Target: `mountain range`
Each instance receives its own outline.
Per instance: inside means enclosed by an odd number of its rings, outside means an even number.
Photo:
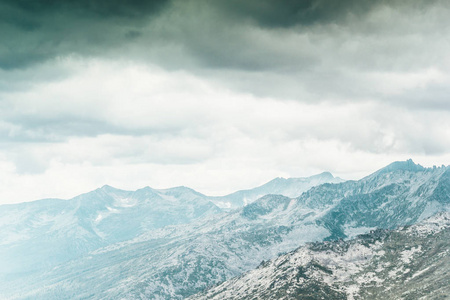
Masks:
[[[146,188],[133,192],[119,190],[106,186],[70,200],[44,200],[28,203],[0,206],[0,279],[0,289],[5,298],[16,299],[32,298],[45,299],[104,299],[108,298],[145,299],[183,299],[255,268],[262,262],[293,250],[306,243],[348,239],[378,228],[388,230],[417,223],[439,212],[450,209],[450,167],[424,168],[409,161],[394,163],[358,181],[344,181],[325,173],[305,179],[276,179],[254,190],[240,191],[224,197],[209,197],[184,187],[162,190]],[[255,198],[267,192],[263,197]]]
[[[315,186],[326,183],[340,183],[346,181],[338,177],[334,177],[330,172],[322,172],[324,173],[304,178],[286,178],[278,177],[263,185],[252,189],[238,191],[228,195],[219,197],[211,197],[210,200],[223,209],[230,209],[242,207],[268,194],[277,194],[292,198],[298,197],[304,192]]]

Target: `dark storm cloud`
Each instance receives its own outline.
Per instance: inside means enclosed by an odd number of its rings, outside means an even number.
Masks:
[[[418,10],[425,10],[429,7],[436,5],[444,5],[446,1],[436,0],[415,0],[411,1],[393,0],[343,0],[339,1],[327,0],[287,0],[283,1],[271,0],[249,0],[245,1],[237,0],[224,1],[216,0],[215,5],[225,11],[231,16],[244,19],[253,19],[259,26],[270,28],[275,28],[279,27],[284,28],[299,26],[308,26],[330,24],[340,24],[357,19],[365,18],[371,11],[382,6],[387,6],[407,12],[409,9]]]
[[[281,30],[278,34],[285,34],[287,30],[299,33],[311,34],[310,28],[315,28],[316,40],[310,43],[317,43],[323,40],[333,39],[333,35],[353,31],[352,35],[376,33],[377,27],[383,28],[384,24],[376,24],[362,28],[354,27],[373,10],[382,6],[389,6],[396,10],[425,10],[436,5],[437,1],[411,1],[405,6],[402,1],[364,0],[304,0],[300,1],[252,0],[211,1],[199,0],[169,1],[165,0],[153,1],[109,1],[103,0],[87,1],[49,1],[1,0],[0,5],[0,34],[2,38],[0,49],[0,67],[6,69],[26,66],[30,64],[63,55],[74,54],[103,56],[119,48],[118,55],[128,55],[147,56],[161,64],[170,65],[175,57],[167,57],[167,48],[182,48],[181,52],[173,55],[192,56],[202,67],[247,69],[252,70],[308,67],[317,60],[311,50],[300,44],[297,49],[292,49],[292,45],[275,45],[281,41],[274,39],[272,46],[269,41],[262,41],[248,36],[245,32],[253,27],[268,30]],[[184,63],[181,67],[188,66],[189,59],[175,58],[177,64]],[[321,28],[330,25],[343,27],[337,30],[332,28]]]
[[[302,1],[290,0],[283,1],[269,0],[262,1],[256,0],[241,1],[237,0],[229,1],[216,1],[218,6],[226,11],[231,15],[240,18],[245,18],[254,20],[261,26],[270,28],[283,27],[289,27],[301,25],[308,26],[320,23],[336,23],[341,21],[346,18],[349,14],[360,16],[366,14],[373,7],[380,4],[383,1],[365,0],[347,0],[341,1],[319,0],[304,0]]]
[[[421,106],[425,105],[414,89],[395,96],[382,94],[379,84],[372,74],[422,72],[433,67],[445,74],[450,70],[450,62],[446,57],[450,50],[449,2],[436,0],[389,1],[385,0],[305,0],[301,1],[251,0],[242,1],[238,0],[106,1],[24,1],[0,0],[0,35],[2,39],[0,46],[0,66],[3,70],[1,76],[8,77],[8,70],[20,68],[26,69],[40,63],[71,55],[94,58],[123,59],[157,65],[167,69],[183,69],[195,74],[217,80],[234,89],[262,96],[280,97],[312,102],[333,98],[351,100],[369,98]],[[2,90],[21,86],[18,82],[28,82],[28,78],[21,80],[0,79]],[[445,87],[433,82],[434,99],[443,99]],[[430,92],[425,86],[420,92],[425,99]],[[436,100],[430,107],[441,107],[442,103]]]
[[[280,97],[312,102],[334,99],[357,101],[367,98],[413,106],[424,106],[420,101],[405,100],[414,96],[418,89],[407,87],[388,96],[384,91],[387,85],[399,83],[388,79],[393,74],[408,80],[409,73],[425,73],[430,69],[438,70],[444,75],[449,73],[450,62],[447,58],[450,51],[450,22],[448,18],[450,3],[445,1],[280,1],[198,1],[177,2],[148,28],[157,29],[152,34],[144,33],[141,43],[148,46],[145,53],[136,51],[136,56],[141,55],[168,67],[174,67],[169,63],[175,61],[175,68],[187,68],[196,73],[223,81],[232,88],[261,96]],[[420,92],[425,99],[433,92],[445,90],[445,82],[428,82],[425,77]],[[170,51],[158,53],[154,44],[173,45],[179,52],[166,56]],[[432,95],[443,99],[444,94]]]
[[[158,14],[166,4],[167,0],[140,1],[136,0],[128,1],[89,0],[77,1],[64,0],[60,1],[54,0],[29,1],[24,0],[1,0],[0,5],[0,34],[2,41],[0,48],[0,68],[9,69],[27,66],[31,64],[59,56],[73,53],[85,55],[100,55],[107,49],[132,40],[141,35],[138,29],[141,22]]]
[[[202,182],[203,186],[214,191],[217,178],[224,178],[229,188],[258,174],[265,174],[257,180],[281,176],[309,175],[303,172],[340,171],[361,175],[391,161],[415,156],[428,157],[428,163],[443,163],[449,160],[450,138],[450,55],[450,0],[164,0],[158,1],[80,0],[0,0],[0,184],[0,198],[21,201],[50,195],[24,195],[49,186],[48,182],[59,182],[54,186],[72,194],[74,184],[84,191],[98,184],[119,182],[133,186],[151,182],[164,186]]]
[[[327,0],[282,1],[270,0],[208,0],[112,1],[101,0],[87,1],[50,1],[0,0],[0,102],[3,94],[32,87],[34,83],[38,84],[71,75],[63,68],[55,71],[52,67],[59,58],[74,55],[79,57],[123,59],[158,65],[167,69],[184,69],[200,77],[218,81],[233,90],[248,92],[258,96],[289,99],[311,103],[326,101],[362,101],[368,99],[420,110],[449,110],[447,82],[437,78],[449,74],[450,62],[447,58],[450,48],[449,4],[444,1],[425,1],[345,0],[341,1]],[[27,140],[61,140],[68,136],[79,135],[95,136],[104,133],[140,135],[142,131],[179,133],[179,128],[159,128],[127,129],[95,116],[90,119],[75,114],[58,118],[15,111],[9,116],[1,116],[17,131],[8,139]],[[429,69],[438,70],[434,78],[408,76],[410,72],[419,74]],[[403,82],[403,77],[414,82]]]
[[[77,0],[79,1],[64,0],[3,0],[4,4],[21,9],[22,11],[34,14],[44,14],[65,11],[69,11],[74,14],[83,15],[94,15],[98,17],[110,18],[115,16],[132,18],[137,17],[151,13],[160,8],[161,5],[167,1],[161,0],[152,0],[148,1],[144,0],[130,0],[126,1],[118,0]]]

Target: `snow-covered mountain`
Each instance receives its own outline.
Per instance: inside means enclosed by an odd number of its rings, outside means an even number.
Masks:
[[[450,202],[450,167],[424,168],[409,161],[392,164],[359,181],[348,181],[337,184],[326,183],[312,188],[295,199],[278,195],[267,195],[242,208],[218,214],[215,206],[184,224],[174,222],[170,225],[143,229],[125,240],[109,243],[94,250],[90,250],[66,263],[62,263],[55,267],[47,268],[45,272],[23,274],[19,277],[5,277],[0,282],[0,289],[4,295],[14,298],[35,298],[42,299],[79,298],[109,299],[114,298],[182,299],[201,291],[208,287],[239,275],[258,266],[262,260],[267,260],[292,250],[305,243],[340,238],[352,237],[378,227],[389,229],[417,222],[440,211],[448,210]],[[140,212],[145,215],[154,207],[150,205]],[[126,197],[118,196],[117,203],[125,202]],[[98,212],[91,214],[94,221],[99,216]]]
[[[263,185],[249,190],[241,190],[225,196],[215,197],[211,197],[210,200],[223,209],[232,209],[242,207],[266,195],[271,194],[283,195],[290,198],[294,198],[300,196],[304,192],[315,186],[316,186],[326,183],[340,183],[346,181],[338,177],[334,177],[330,172],[323,172],[323,173],[309,177],[297,178],[284,178],[278,177]]]
[[[115,243],[131,239],[145,232],[173,224],[185,224],[204,216],[221,212],[207,197],[188,188],[180,187],[162,190],[157,190],[147,187],[133,192],[116,189],[109,186],[105,186],[94,191],[79,196],[69,200],[50,199],[18,204],[0,206],[0,277],[21,276],[21,274],[48,269],[59,264],[82,256],[96,249]]]
[[[124,191],[106,185],[96,190],[68,200],[48,199],[25,203],[0,206],[0,275],[36,271],[56,265],[65,261],[80,257],[89,252],[112,243],[128,240],[148,231],[169,225],[186,224],[198,218],[222,211],[214,203],[229,208],[243,206],[244,200],[253,201],[256,195],[264,195],[265,191],[269,193],[285,193],[290,195],[296,191],[300,193],[308,187],[331,181],[342,181],[327,173],[305,178],[276,179],[262,186],[251,190],[241,191],[222,197],[209,197],[186,187],[180,187],[156,190],[148,187],[134,191]],[[30,248],[35,249],[30,253]]]
[[[348,241],[319,242],[306,245],[270,261],[262,262],[258,268],[188,299],[207,300],[258,299],[262,300],[319,299],[447,299],[450,295],[450,212],[438,214],[418,224],[393,231],[377,230]]]

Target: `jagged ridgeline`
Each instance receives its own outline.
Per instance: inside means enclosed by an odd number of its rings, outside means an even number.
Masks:
[[[165,190],[144,189],[132,192],[105,187],[70,200],[46,200],[16,205],[0,206],[0,293],[4,298],[19,299],[27,298],[42,299],[116,299],[183,299],[255,268],[261,263],[293,250],[308,242],[332,241],[351,238],[378,228],[391,229],[416,223],[439,212],[450,209],[450,167],[424,168],[410,160],[392,164],[358,181],[343,181],[325,173],[314,179],[290,180],[277,179],[261,187],[221,197],[209,197],[184,187]],[[339,297],[346,291],[333,289],[322,281],[324,293],[329,290]],[[309,268],[323,268],[323,264],[303,266],[307,274]],[[255,200],[262,193],[268,194]]]

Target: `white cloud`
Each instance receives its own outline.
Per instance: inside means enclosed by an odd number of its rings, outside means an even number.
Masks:
[[[128,189],[136,189],[147,185],[158,188],[180,185],[186,185],[208,194],[220,194],[261,184],[277,176],[306,176],[325,171],[330,171],[345,178],[359,178],[395,160],[403,160],[410,157],[426,165],[447,163],[450,157],[450,120],[446,111],[432,110],[410,110],[373,99],[354,102],[336,101],[307,102],[285,101],[233,91],[217,82],[181,71],[170,71],[123,61],[69,59],[59,62],[74,75],[38,84],[28,90],[3,93],[1,131],[5,133],[0,152],[0,203],[27,201],[47,197],[59,197],[68,198],[106,184]],[[413,77],[412,82],[405,85],[410,88],[422,82]],[[440,74],[432,72],[425,78],[434,78]]]

